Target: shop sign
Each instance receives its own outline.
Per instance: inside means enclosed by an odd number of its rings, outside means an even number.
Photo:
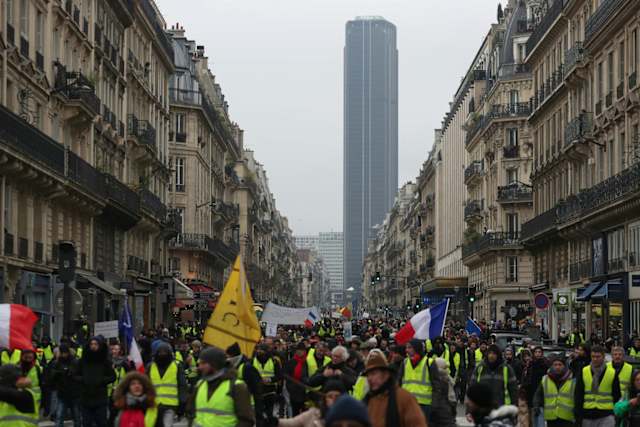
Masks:
[[[637,275],[635,274],[631,276],[631,281],[632,287],[640,287],[640,275]]]

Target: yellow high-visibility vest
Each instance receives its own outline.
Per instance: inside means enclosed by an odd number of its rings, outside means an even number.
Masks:
[[[545,375],[542,381],[544,396],[544,419],[550,421],[559,419],[569,421],[574,421],[574,400],[575,380],[569,379],[563,383],[559,391],[554,381]]]
[[[363,400],[367,393],[369,388],[367,378],[366,376],[359,376],[350,394],[357,400]]]
[[[12,364],[16,365],[20,363],[21,354],[21,350],[16,349],[14,350],[13,350],[11,354],[9,354],[9,350],[3,350],[1,355],[0,357],[2,365],[11,364]]]
[[[633,372],[633,368],[631,364],[624,362],[622,368],[618,371],[618,375],[620,386],[621,395],[623,398],[627,397],[631,381],[631,377]],[[608,362],[608,366],[610,366],[613,368],[612,362]]]
[[[428,357],[423,357],[419,364],[414,368],[410,359],[406,358],[405,365],[402,381],[402,388],[410,392],[417,400],[420,405],[431,405],[432,401],[432,384],[430,380]]]
[[[28,377],[31,383],[29,388],[33,393],[37,403],[40,404],[41,400],[41,386],[39,382],[39,369],[37,366],[33,366],[27,374],[27,379]]]
[[[275,377],[275,365],[273,359],[269,358],[265,365],[262,365],[255,357],[253,360],[253,365],[256,369],[260,375],[262,379],[271,378]]]
[[[615,371],[613,367],[606,365],[604,374],[597,391],[593,391],[593,379],[590,365],[588,365],[583,368],[582,373],[584,385],[584,401],[583,408],[588,409],[612,410],[614,406],[612,392],[613,394],[613,383],[615,376]]]
[[[157,392],[157,403],[169,406],[179,406],[178,387],[178,368],[177,363],[173,362],[169,365],[164,374],[164,376],[160,376],[158,368],[155,362],[152,362],[150,370],[150,378]]]
[[[209,400],[208,395],[208,382],[202,381],[197,388],[195,403],[195,414],[194,427],[207,427],[211,426],[220,427],[235,427],[237,424],[237,418],[235,412],[235,403],[231,395],[231,380],[224,380],[216,389]]]
[[[484,357],[484,355],[480,349],[479,348],[475,350],[475,359],[476,365],[479,365],[482,361]]]
[[[3,427],[37,427],[39,418],[39,405],[32,390],[26,389],[32,395],[34,402],[34,412],[28,413],[21,412],[16,409],[15,406],[3,401],[0,401],[0,425]]]

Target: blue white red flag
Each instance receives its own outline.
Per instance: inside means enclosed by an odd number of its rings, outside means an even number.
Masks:
[[[133,361],[138,372],[145,373],[144,365],[139,348],[135,339],[130,310],[126,299],[123,310],[119,323],[120,332],[123,337],[129,351],[129,359]]]
[[[421,339],[419,340],[433,339],[438,336],[442,336],[449,304],[449,299],[446,300],[434,306],[421,311],[413,316],[395,335],[395,340],[397,344],[404,345],[412,339]]]

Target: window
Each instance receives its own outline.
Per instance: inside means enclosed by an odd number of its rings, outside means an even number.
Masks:
[[[519,92],[516,90],[511,90],[509,93],[509,102],[511,106],[518,104],[519,100]]]
[[[14,15],[13,17],[14,5],[13,0],[6,0],[7,14],[7,23],[11,25],[13,25]]]
[[[518,53],[518,61],[519,63],[523,63],[525,61],[526,55],[526,44],[522,43],[520,43],[517,45]]]
[[[28,11],[29,0],[20,0],[20,33],[22,37],[26,40],[28,40],[29,28],[28,23],[29,25],[29,9]]]
[[[624,85],[625,65],[625,49],[624,42],[621,42],[619,46],[618,60],[618,84],[620,85]]]
[[[624,245],[624,229],[622,228],[609,232],[607,235],[607,242],[608,262],[609,272],[618,271],[625,267],[623,265],[623,260],[625,256]]]
[[[181,207],[177,208],[176,209],[176,224],[178,228],[178,232],[181,233],[185,232],[184,231],[184,227],[185,209]]]
[[[507,185],[515,183],[518,181],[518,169],[514,168],[510,169],[507,169]]]
[[[637,223],[630,226],[630,230],[629,255],[629,262],[631,266],[636,266],[640,265],[640,223]]]
[[[506,278],[507,282],[518,282],[518,260],[517,256],[507,256],[506,259],[506,265],[507,271]]]
[[[518,145],[518,129],[516,128],[512,128],[508,130],[509,134],[508,144],[513,147]]]
[[[175,125],[176,139],[175,137],[176,142],[182,142],[182,143],[186,142],[186,129],[185,114],[176,114],[175,119]]]
[[[602,101],[604,92],[604,85],[603,66],[603,62],[598,63],[597,72],[597,97],[598,101]]]
[[[630,61],[630,71],[634,73],[637,69],[638,53],[638,30],[634,29],[631,34],[631,45],[630,54],[631,52]]]
[[[614,86],[614,54],[612,50],[608,55],[608,60],[607,69],[608,73],[607,80],[607,89],[608,93],[612,93]]]
[[[44,15],[38,10],[36,18],[36,35],[35,33],[36,39],[36,51],[42,54],[44,51]]]
[[[12,189],[8,184],[5,188],[4,209],[5,224],[4,225],[6,232],[11,233],[13,229],[12,212]]]
[[[175,167],[175,192],[185,192],[185,158],[176,158]]]
[[[518,214],[516,213],[509,213],[511,214],[506,214],[506,225],[507,223],[506,229],[510,236],[514,236],[518,233],[519,229],[519,225]]]
[[[622,172],[626,167],[626,151],[625,136],[626,136],[624,132],[621,132],[619,136],[619,154],[618,152],[619,160],[619,167],[620,167],[619,171]]]

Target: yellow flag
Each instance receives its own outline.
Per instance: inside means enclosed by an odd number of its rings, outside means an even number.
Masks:
[[[215,309],[207,325],[204,335],[204,342],[224,350],[236,342],[245,356],[252,357],[254,348],[261,338],[261,329],[254,310],[252,297],[240,256],[238,256],[234,264],[233,270],[221,294]]]

